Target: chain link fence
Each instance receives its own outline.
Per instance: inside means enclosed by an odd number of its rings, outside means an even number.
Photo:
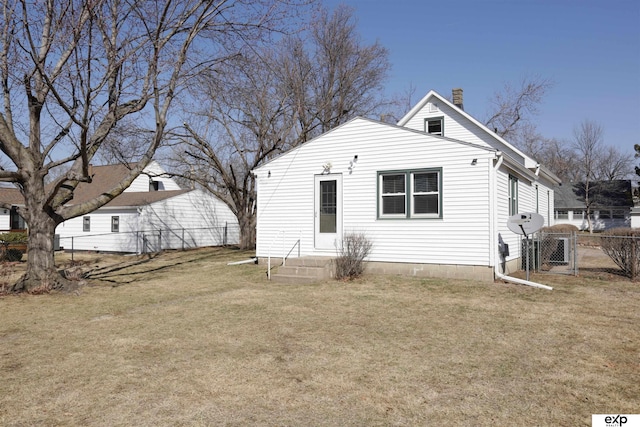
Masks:
[[[609,235],[606,233],[598,233],[594,234],[582,233],[578,234],[579,250],[579,256],[578,260],[581,272],[605,273],[617,276],[630,278],[636,280],[640,278],[640,237],[636,236],[629,236]]]
[[[200,247],[211,246],[222,246],[239,244],[240,232],[238,225],[226,225],[220,227],[198,228],[175,228],[144,230],[140,231],[66,236],[57,236],[56,241],[57,248],[72,252],[79,251],[90,251],[128,253],[152,253],[164,250],[183,250]]]
[[[626,277],[636,280],[640,277],[640,237],[628,236],[616,236],[603,233],[596,233],[592,234],[576,232],[557,233],[540,231],[528,240],[522,239],[523,256],[522,261],[522,269],[527,270],[527,244],[529,256],[529,270],[541,273],[577,275],[584,273],[605,273],[613,276]]]

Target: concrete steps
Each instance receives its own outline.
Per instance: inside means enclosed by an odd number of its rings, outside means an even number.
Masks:
[[[272,281],[279,283],[298,284],[313,283],[329,279],[334,277],[334,273],[333,258],[327,257],[303,257],[287,259],[285,266],[278,267],[276,271],[271,274]]]

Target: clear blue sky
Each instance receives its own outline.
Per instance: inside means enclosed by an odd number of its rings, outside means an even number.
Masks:
[[[517,83],[522,77],[536,75],[550,79],[555,83],[543,102],[536,120],[540,133],[547,137],[571,140],[574,127],[586,119],[596,120],[603,128],[605,144],[618,146],[624,152],[633,153],[633,143],[640,143],[640,0],[441,0],[437,1],[403,0],[325,0],[324,4],[331,8],[340,3],[353,7],[358,21],[358,29],[365,42],[378,41],[389,50],[392,67],[387,94],[403,92],[412,84],[416,87],[414,104],[432,88],[447,97],[455,86],[463,88],[465,110],[479,119],[483,119],[492,94],[507,82]]]

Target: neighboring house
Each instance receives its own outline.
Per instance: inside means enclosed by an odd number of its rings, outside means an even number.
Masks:
[[[13,187],[0,187],[0,200],[12,206],[11,209],[4,208],[0,208],[0,233],[7,232],[21,232],[26,230],[26,225],[22,217],[17,213],[16,206],[23,205],[23,199],[19,191]]]
[[[610,228],[631,226],[631,209],[634,205],[632,195],[632,184],[630,180],[615,180],[611,181],[600,181],[591,183],[590,198],[592,227],[594,231],[602,231]],[[581,230],[588,230],[587,211],[585,200],[584,183],[567,183],[554,189],[556,195],[554,216],[556,224],[573,224]]]
[[[283,251],[295,256],[335,256],[346,234],[354,232],[364,233],[373,243],[367,271],[406,273],[417,275],[472,278],[490,281],[494,279],[494,272],[503,273],[518,269],[521,250],[521,237],[507,229],[507,219],[516,213],[537,212],[544,217],[546,226],[553,223],[554,187],[560,183],[559,179],[462,110],[461,90],[454,90],[455,105],[434,91],[429,92],[396,126],[363,118],[356,118],[254,169],[257,180],[257,256],[262,260],[269,256],[280,256]]]
[[[56,233],[59,237],[59,245],[65,249],[138,253],[166,249],[177,249],[239,243],[239,231],[237,219],[225,203],[208,193],[198,190],[182,190],[174,180],[168,177],[157,162],[151,162],[122,194],[94,212],[65,221],[56,228]],[[80,203],[91,199],[119,183],[128,171],[124,164],[104,166],[92,166],[91,173],[94,181],[90,184],[81,183],[77,188],[69,204]],[[22,204],[22,197],[16,189],[0,189],[0,198],[17,206]],[[9,220],[0,215],[0,231]]]

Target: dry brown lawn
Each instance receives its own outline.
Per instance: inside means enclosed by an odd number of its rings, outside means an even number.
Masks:
[[[489,284],[457,280],[432,280],[385,276],[367,277],[351,283],[329,281],[313,285],[283,285],[266,282],[264,266],[249,265],[226,266],[227,261],[247,258],[250,254],[221,249],[165,253],[154,258],[84,256],[83,269],[92,271],[91,281],[75,294],[0,297],[0,426],[42,425],[137,426],[179,425],[244,426],[380,426],[431,425],[590,426],[592,413],[640,413],[640,284],[622,278],[533,276],[535,280],[555,286],[553,291],[501,283]]]

